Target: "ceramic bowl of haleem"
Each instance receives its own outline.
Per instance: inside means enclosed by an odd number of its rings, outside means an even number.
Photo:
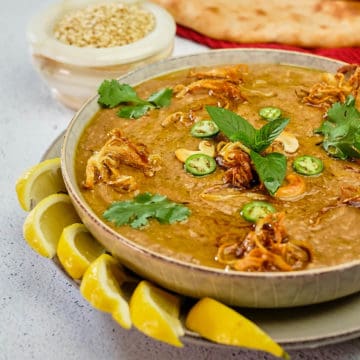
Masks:
[[[27,34],[33,65],[50,88],[54,97],[67,106],[76,110],[94,93],[103,79],[110,78],[116,78],[138,67],[167,58],[172,54],[175,32],[175,23],[171,15],[160,6],[146,1],[125,0],[121,1],[105,0],[70,0],[53,4],[40,13],[33,17],[28,27]]]
[[[67,130],[62,150],[62,171],[67,189],[82,220],[97,239],[126,266],[139,275],[177,293],[196,298],[208,296],[230,305],[258,308],[292,307],[320,303],[360,291],[360,157],[359,66],[298,52],[258,49],[237,50],[221,50],[169,59],[144,67],[118,79],[104,80],[98,90],[98,94],[87,102],[74,117]]]

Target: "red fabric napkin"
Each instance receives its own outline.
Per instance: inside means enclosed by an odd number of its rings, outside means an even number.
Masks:
[[[246,44],[214,39],[201,34],[189,28],[177,24],[177,35],[179,36],[207,46],[214,49],[229,48],[267,48],[289,50],[310,53],[335,59],[350,63],[356,63],[360,64],[360,47],[352,48],[353,47],[335,48],[303,48],[289,45],[285,45],[273,43],[246,43]]]

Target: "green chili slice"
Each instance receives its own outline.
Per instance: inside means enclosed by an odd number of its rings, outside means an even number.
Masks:
[[[282,116],[282,112],[280,108],[274,107],[268,106],[270,107],[265,107],[260,109],[259,111],[259,115],[263,118],[268,121],[272,121],[278,119]]]
[[[198,153],[200,154],[194,154],[188,157],[185,162],[185,170],[190,173],[196,176],[200,176],[209,174],[215,171],[216,167],[216,161],[212,157],[205,154]]]
[[[219,128],[215,122],[211,120],[202,120],[197,122],[192,126],[192,127],[190,132],[192,136],[200,138],[209,137],[211,137],[215,135],[219,132]]]
[[[276,213],[276,209],[269,203],[264,201],[252,201],[252,202],[245,204],[240,213],[243,218],[248,221],[252,222],[256,222],[261,219],[272,213]]]
[[[314,175],[316,175],[322,172],[324,167],[323,162],[322,160],[316,157],[308,155],[304,155],[296,158],[295,159],[293,163],[293,167],[296,172],[300,174],[309,176]]]

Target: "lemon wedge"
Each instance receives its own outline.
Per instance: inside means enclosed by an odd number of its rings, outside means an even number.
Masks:
[[[16,183],[16,192],[20,205],[25,211],[29,211],[41,200],[51,194],[63,192],[66,192],[66,188],[61,173],[60,162],[60,158],[54,158],[52,159],[45,160],[25,171],[18,179]]]
[[[80,221],[79,217],[72,204],[70,198],[67,194],[52,194],[43,199],[28,213],[23,226],[23,235],[28,244],[37,252],[41,255],[46,257],[51,258],[56,254],[56,250],[59,239],[64,227],[76,222]]]
[[[133,324],[138,330],[155,339],[181,348],[183,345],[178,336],[184,336],[184,329],[180,321],[179,317],[181,300],[180,297],[167,292],[159,288],[144,279],[138,284],[133,293],[130,300],[130,313]]]
[[[112,256],[108,254],[102,254],[97,259],[92,262],[85,272],[82,279],[80,287],[80,291],[83,297],[95,308],[102,311],[110,313],[119,324],[126,329],[131,328],[131,321],[130,317],[129,306],[121,287],[121,285],[128,279],[120,263]]]
[[[229,345],[239,346],[261,351],[268,352],[278,357],[289,359],[289,355],[268,335],[254,323],[231,308],[211,298],[206,297],[200,300],[191,308],[186,317],[185,325],[188,329],[197,333],[203,337],[214,342]]]
[[[93,261],[105,251],[104,247],[95,239],[85,226],[83,223],[74,223],[64,228],[60,237],[57,247],[57,255],[60,262],[68,274],[74,279],[80,279],[92,261]]]

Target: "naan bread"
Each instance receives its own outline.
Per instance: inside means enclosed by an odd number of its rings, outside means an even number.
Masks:
[[[173,16],[178,24],[185,26],[214,39],[233,41],[241,43],[277,43],[307,47],[345,47],[360,46],[360,1],[316,0],[216,0],[151,0],[167,9]]]

